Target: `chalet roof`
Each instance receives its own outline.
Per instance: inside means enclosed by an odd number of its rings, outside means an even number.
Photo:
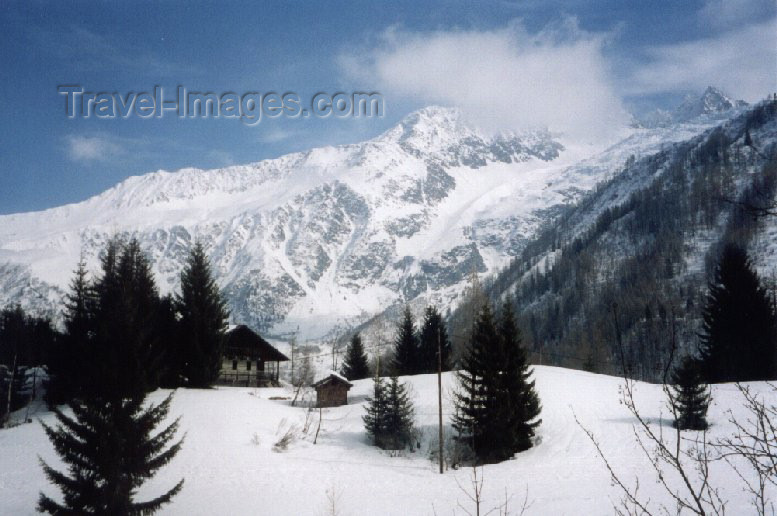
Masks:
[[[245,325],[239,325],[226,333],[225,353],[228,354],[239,354],[257,357],[264,361],[288,361],[289,359],[282,353],[275,348],[259,335]]]
[[[347,380],[347,379],[338,373],[334,371],[329,371],[326,376],[316,382],[312,386],[315,388],[326,385],[330,383],[341,383],[345,385],[350,388],[354,385]]]

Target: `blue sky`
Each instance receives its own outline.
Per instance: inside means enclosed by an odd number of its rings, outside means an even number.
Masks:
[[[720,0],[664,2],[611,1],[393,2],[263,2],[254,6],[228,2],[194,3],[3,2],[0,6],[2,132],[0,136],[0,213],[36,210],[83,200],[130,176],[160,169],[173,170],[188,166],[207,168],[251,162],[317,146],[361,141],[379,134],[414,109],[430,104],[458,105],[478,126],[498,130],[544,125],[563,132],[606,136],[607,128],[633,113],[675,103],[684,95],[714,84],[736,97],[754,101],[777,89],[777,30],[774,0]],[[126,119],[68,118],[58,85],[77,84],[92,92],[149,92],[157,84],[172,92],[180,84],[191,90],[222,92],[296,92],[304,100],[319,92],[379,91],[386,99],[383,118],[355,119],[277,118],[249,126],[233,119]]]

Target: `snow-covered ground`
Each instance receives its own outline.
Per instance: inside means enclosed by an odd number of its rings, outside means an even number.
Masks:
[[[273,451],[273,446],[291,425],[304,426],[307,409],[291,407],[288,398],[293,394],[287,389],[220,388],[211,390],[179,390],[175,395],[170,417],[182,416],[180,429],[187,434],[182,452],[141,490],[140,500],[162,492],[184,476],[184,489],[161,513],[189,515],[238,514],[307,515],[327,514],[328,490],[337,496],[337,515],[466,514],[459,504],[474,513],[471,503],[459,486],[470,486],[471,469],[449,470],[440,476],[428,453],[436,444],[436,375],[408,377],[417,411],[416,421],[422,433],[420,450],[395,458],[369,445],[363,429],[364,399],[371,389],[371,380],[355,382],[347,406],[325,409],[317,444],[312,444],[317,422],[316,410],[310,431],[281,452]],[[641,494],[655,510],[662,501],[673,507],[658,485],[652,469],[633,438],[633,419],[619,400],[620,379],[571,370],[539,366],[534,369],[543,408],[537,446],[509,461],[483,468],[483,513],[512,496],[508,510],[517,515],[528,492],[529,514],[611,514],[622,494],[612,485],[604,465],[574,416],[598,437],[603,450],[622,479],[632,485],[638,475]],[[0,514],[33,514],[39,490],[52,495],[58,492],[47,483],[38,462],[38,456],[53,465],[59,462],[38,422],[0,431]],[[713,440],[731,433],[727,410],[744,418],[740,395],[733,384],[714,387],[709,437]],[[753,511],[738,479],[725,463],[712,464],[712,484],[720,487],[729,514],[749,514]],[[667,412],[660,385],[637,384],[637,401],[644,416],[658,429]],[[451,374],[444,375],[445,434],[450,436],[451,392],[456,382]],[[43,421],[54,422],[53,414],[44,411],[37,414]],[[150,398],[159,402],[168,392],[158,390]],[[765,384],[752,385],[757,392],[770,392]],[[668,421],[663,421],[665,433],[672,434]]]

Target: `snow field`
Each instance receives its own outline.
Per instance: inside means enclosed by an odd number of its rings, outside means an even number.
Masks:
[[[397,515],[466,514],[457,504],[475,512],[462,488],[471,485],[471,468],[448,470],[440,476],[428,453],[437,443],[437,380],[435,374],[402,378],[410,384],[421,441],[420,449],[396,458],[368,444],[361,419],[372,380],[357,381],[349,394],[349,405],[322,410],[323,418],[317,444],[312,443],[318,420],[318,409],[312,413],[308,433],[291,442],[285,452],[273,451],[273,445],[292,427],[303,428],[308,409],[290,406],[290,398],[294,395],[289,388],[258,389],[221,387],[210,390],[178,390],[169,417],[181,416],[181,435],[187,434],[180,454],[140,490],[139,500],[164,492],[184,476],[184,489],[161,514],[200,515],[225,514],[312,515],[327,514],[328,492],[334,492],[339,515]],[[578,515],[610,514],[621,497],[587,436],[575,421],[575,417],[597,437],[607,458],[624,481],[631,486],[638,475],[641,497],[651,500],[651,507],[670,502],[633,435],[634,418],[619,401],[622,379],[553,367],[537,366],[534,371],[543,408],[536,446],[512,460],[483,467],[483,513],[501,504],[508,494],[510,514],[517,514],[528,492],[528,514]],[[0,514],[16,515],[33,514],[39,491],[58,494],[46,481],[37,459],[38,455],[51,464],[60,464],[40,425],[36,422],[0,431]],[[711,440],[730,434],[727,410],[744,419],[741,398],[734,385],[715,386],[709,415]],[[729,514],[752,514],[747,495],[732,470],[723,462],[713,464],[712,483],[720,487]],[[671,441],[673,435],[660,385],[636,384],[637,405],[656,431],[662,428]],[[450,424],[454,375],[446,373],[443,379],[446,438],[452,435]],[[43,410],[38,414],[43,421],[53,423],[54,415]],[[156,391],[149,398],[160,402],[168,391]],[[752,384],[756,392],[770,392],[765,384]]]

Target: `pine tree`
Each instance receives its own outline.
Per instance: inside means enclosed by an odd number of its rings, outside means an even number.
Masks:
[[[180,336],[183,355],[182,373],[188,380],[189,385],[195,387],[209,387],[218,377],[221,365],[223,340],[227,325],[228,313],[225,302],[213,277],[203,245],[198,240],[193,247],[181,275],[181,294],[177,299],[177,304],[180,315]]]
[[[704,383],[700,363],[691,356],[686,356],[672,375],[671,381],[670,402],[674,410],[676,418],[674,425],[681,430],[703,430],[707,428],[706,414],[710,401],[709,386]]]
[[[470,446],[479,462],[496,462],[509,458],[516,453],[530,448],[535,430],[539,423],[540,404],[531,375],[525,351],[521,346],[521,337],[514,318],[511,302],[507,301],[502,308],[496,322],[487,302],[481,309],[472,332],[471,341],[462,361],[462,369],[458,372],[459,391],[456,395],[456,414],[453,419],[453,425],[459,434],[459,439]]]
[[[91,394],[120,398],[138,397],[157,387],[162,367],[162,347],[157,330],[157,319],[160,300],[148,260],[136,239],[132,239],[127,244],[111,241],[102,260],[102,275],[96,282],[94,288],[96,295],[93,317],[94,323],[92,337],[89,342],[90,363],[95,366],[81,372]]]
[[[396,376],[392,376],[389,384],[386,388],[386,402],[382,428],[384,435],[382,439],[384,449],[397,450],[402,449],[411,444],[412,434],[414,409],[408,397],[405,384],[400,384]]]
[[[379,376],[374,379],[372,396],[367,399],[366,413],[363,417],[365,428],[374,445],[386,450],[399,450],[409,445],[412,437],[413,419],[414,410],[411,402],[408,397],[406,388],[404,384],[400,384],[396,376],[392,376],[388,385]]]
[[[64,501],[60,504],[41,492],[37,510],[53,514],[153,514],[181,490],[183,479],[164,494],[142,503],[134,500],[137,489],[173,458],[180,449],[182,439],[165,448],[175,436],[179,423],[178,419],[153,436],[152,432],[167,415],[172,397],[172,393],[162,403],[143,409],[143,398],[105,402],[93,398],[85,404],[70,403],[74,416],[67,416],[57,408],[53,408],[59,424],[53,428],[41,422],[57,452],[68,467],[68,473],[61,472],[40,461],[48,480],[62,490]]]
[[[403,315],[402,321],[398,327],[395,340],[393,365],[395,373],[400,376],[416,374],[418,371],[418,347],[413,318],[409,306],[406,306]]]
[[[68,402],[81,393],[81,388],[79,371],[92,368],[97,365],[89,362],[94,358],[89,350],[90,334],[93,328],[93,318],[95,298],[93,287],[89,281],[85,262],[82,258],[79,262],[70,285],[70,292],[66,295],[64,317],[64,333],[56,346],[53,359],[49,365],[49,371],[50,381],[47,390],[47,398],[50,405],[54,405]]]
[[[744,249],[730,243],[724,249],[713,280],[709,286],[709,293],[704,311],[700,350],[705,380],[710,383],[740,381],[770,380],[777,378],[777,328],[775,324],[774,308],[765,289],[761,286]]]
[[[446,371],[450,370],[450,365],[451,343],[442,317],[436,307],[431,306],[426,308],[419,338],[419,372],[424,373],[432,373],[437,371],[438,367],[438,344],[442,346],[442,370]]]
[[[525,350],[522,345],[520,331],[515,321],[512,302],[507,298],[501,309],[497,326],[497,331],[502,342],[502,352],[504,356],[505,369],[501,377],[503,381],[502,390],[507,396],[506,418],[507,422],[506,432],[510,436],[506,443],[512,453],[523,451],[531,447],[536,427],[542,422],[538,419],[541,409],[539,400]]]
[[[453,426],[459,434],[459,439],[471,447],[479,461],[498,461],[505,457],[501,441],[499,419],[505,416],[505,411],[500,406],[499,386],[498,379],[500,366],[499,361],[503,359],[500,340],[496,330],[493,315],[487,302],[481,308],[473,327],[469,346],[462,360],[461,368],[458,372],[459,390],[455,395],[456,413],[453,419]]]
[[[372,396],[367,398],[366,413],[362,418],[367,432],[374,444],[380,446],[382,437],[386,433],[384,428],[386,409],[386,388],[381,377],[376,376],[373,385],[373,392]]]
[[[357,331],[353,336],[349,345],[346,351],[346,355],[344,359],[341,373],[349,380],[359,380],[369,377],[369,372],[368,359],[363,346],[360,334]]]
[[[146,392],[155,386],[159,371],[159,350],[156,320],[159,308],[159,299],[148,261],[136,240],[124,244],[112,239],[101,260],[102,276],[94,283],[94,300],[86,304],[90,330],[87,345],[88,366],[79,371],[83,380],[77,396],[69,403],[73,418],[55,409],[59,424],[56,429],[43,425],[62,461],[68,464],[70,475],[58,472],[44,463],[43,467],[48,479],[62,490],[65,504],[59,504],[41,493],[38,510],[59,514],[150,514],[169,501],[180,489],[183,481],[163,495],[147,502],[137,503],[133,500],[137,488],[170,460],[180,448],[180,441],[165,449],[178,427],[177,421],[152,436],[154,429],[168,414],[171,397],[156,406],[143,408]]]

